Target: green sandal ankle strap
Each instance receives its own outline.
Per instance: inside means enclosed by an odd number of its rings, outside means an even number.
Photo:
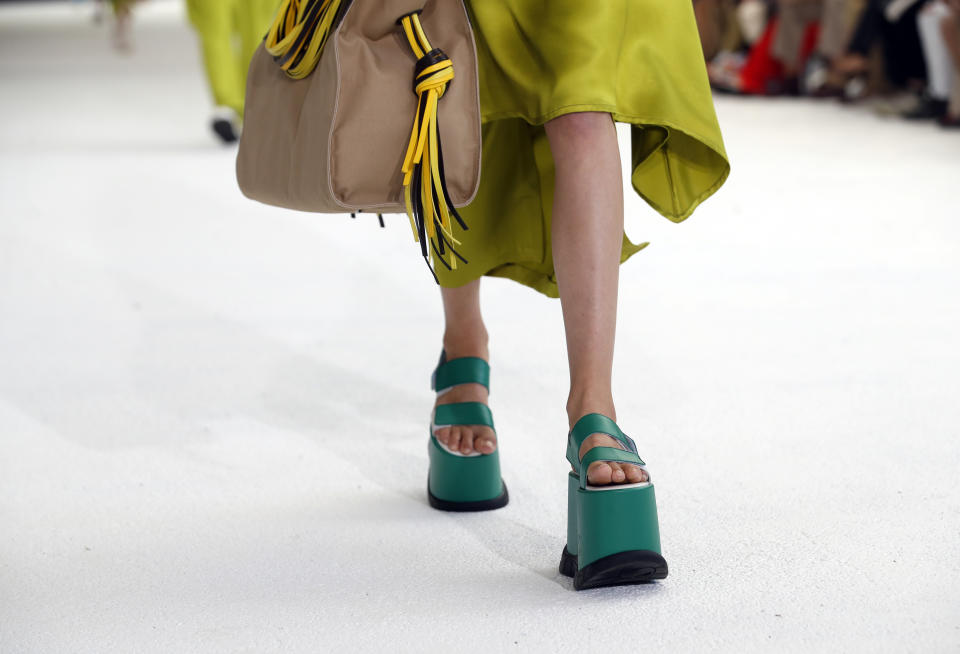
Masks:
[[[585,490],[587,486],[586,470],[592,463],[600,461],[615,462],[637,465],[646,470],[645,463],[639,456],[633,439],[623,433],[613,420],[601,414],[591,413],[580,418],[569,433],[566,458],[570,462],[579,478],[580,487]],[[584,441],[590,436],[598,433],[608,435],[620,443],[624,449],[607,446],[591,447],[581,460],[579,453]],[[616,484],[602,488],[617,488]]]
[[[457,385],[472,383],[482,384],[489,391],[490,368],[488,363],[481,358],[473,357],[466,357],[448,360],[444,351],[436,368],[431,377],[431,389],[438,393],[442,393]]]

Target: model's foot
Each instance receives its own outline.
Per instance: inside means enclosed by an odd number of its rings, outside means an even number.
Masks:
[[[649,477],[646,471],[638,466],[626,463],[598,461],[591,464],[587,470],[587,479],[589,484],[598,486],[639,483],[648,481]],[[597,433],[590,436],[583,441],[578,455],[581,460],[590,449],[600,446],[625,449],[621,443],[609,435]],[[570,429],[583,416],[589,413],[599,413],[615,420],[615,411],[611,402],[598,407],[579,409],[569,412],[570,418]]]
[[[489,427],[482,425],[455,425],[436,429],[435,435],[438,441],[452,451],[467,455],[478,453],[483,454],[491,454],[497,449],[496,433]],[[441,395],[438,395],[435,406],[461,402],[478,402],[486,404],[488,400],[488,391],[482,384],[461,384],[453,387]],[[444,349],[448,360],[467,357],[476,357],[488,361],[489,355],[486,344],[486,334],[482,338],[472,339],[476,342],[465,344],[456,344],[445,341]]]

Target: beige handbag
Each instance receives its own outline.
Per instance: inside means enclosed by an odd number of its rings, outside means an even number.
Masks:
[[[248,76],[244,122],[237,160],[237,178],[242,192],[251,199],[285,208],[324,213],[367,211],[380,213],[407,212],[428,266],[433,260],[455,269],[459,255],[455,250],[454,224],[466,229],[455,208],[471,203],[479,186],[481,153],[480,113],[475,43],[464,0],[284,0],[270,33],[253,56]]]

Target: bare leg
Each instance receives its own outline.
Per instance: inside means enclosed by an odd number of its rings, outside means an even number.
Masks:
[[[954,69],[948,112],[949,119],[960,119],[960,0],[954,0],[951,6],[951,13],[941,21],[941,30],[952,60]]]
[[[443,345],[448,359],[467,357],[478,357],[489,361],[488,336],[481,314],[479,295],[480,279],[460,287],[441,289],[445,318],[445,330]],[[483,426],[454,426],[437,430],[436,437],[449,448],[467,455],[474,452],[491,453],[496,449],[496,436],[491,428]],[[437,398],[437,405],[458,402],[487,402],[488,396],[486,388],[479,384],[465,384],[453,388]]]
[[[623,232],[623,194],[621,169],[615,125],[608,113],[587,112],[563,115],[545,124],[555,164],[556,176],[552,226],[553,257],[559,288],[565,327],[571,383],[567,406],[568,419],[571,426],[584,414],[597,412],[616,420],[611,384],[615,334],[619,269]],[[646,480],[646,473],[636,466],[597,462],[588,469],[588,479],[592,484],[633,483]],[[612,437],[596,434],[585,440],[580,455],[597,445],[618,446]]]
[[[123,5],[117,5],[115,11],[115,21],[113,38],[115,49],[122,52],[131,52],[132,46],[130,35],[131,9],[129,5]]]
[[[960,71],[960,2],[957,2],[957,9],[955,9],[941,20],[940,26],[945,41],[951,56],[955,70]]]

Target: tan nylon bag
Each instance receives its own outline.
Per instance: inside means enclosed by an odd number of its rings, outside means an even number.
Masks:
[[[479,185],[481,153],[480,112],[475,41],[463,0],[353,0],[341,14],[342,18],[328,38],[316,69],[302,81],[288,78],[261,43],[252,60],[247,83],[245,113],[236,169],[240,188],[246,197],[272,205],[311,212],[334,213],[362,210],[384,213],[405,213],[401,170],[417,107],[417,97],[412,88],[416,59],[396,21],[402,15],[422,7],[421,21],[433,47],[443,50],[453,63],[454,77],[438,104],[438,121],[448,193],[453,205],[460,208],[473,200]]]

